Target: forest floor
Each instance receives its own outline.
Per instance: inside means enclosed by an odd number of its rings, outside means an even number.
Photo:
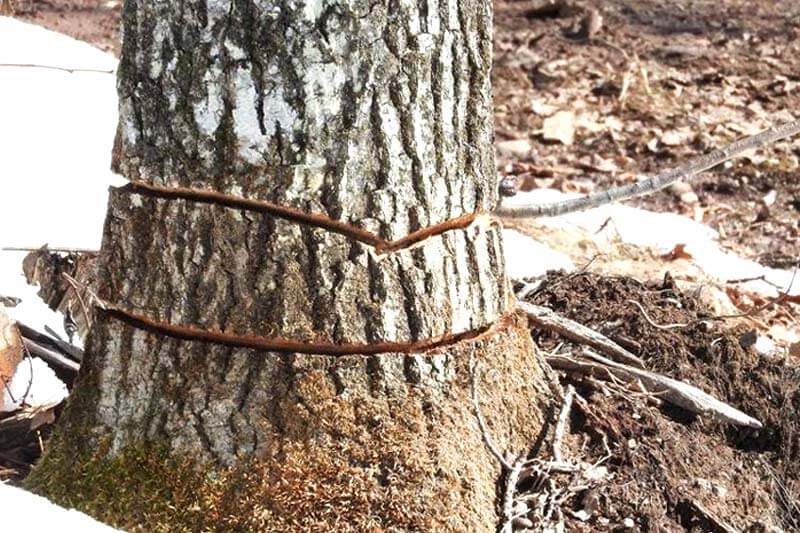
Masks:
[[[636,175],[655,172],[791,117],[787,110],[800,110],[800,6],[793,0],[760,1],[740,0],[606,0],[593,9],[540,2],[496,0],[494,75],[495,121],[499,173],[514,177],[521,192],[544,187],[583,194],[636,180]],[[656,399],[617,386],[601,387],[591,380],[565,377],[588,402],[573,409],[564,454],[567,459],[605,467],[592,482],[576,488],[569,475],[554,474],[549,487],[563,496],[560,521],[569,531],[800,531],[800,359],[788,351],[765,353],[742,341],[752,330],[761,334],[775,329],[797,336],[799,305],[785,301],[738,321],[703,320],[715,314],[706,300],[662,272],[675,266],[674,278],[680,278],[681,249],[671,257],[651,256],[634,278],[618,275],[613,262],[578,243],[568,252],[577,265],[593,262],[585,272],[548,274],[530,300],[607,334],[643,358],[649,369],[692,383],[762,421],[765,429],[734,428],[661,405]],[[792,270],[800,259],[800,142],[786,142],[704,173],[691,182],[631,203],[652,210],[680,213],[717,230],[721,247],[770,267]],[[120,1],[18,0],[17,17],[75,37],[117,54]],[[765,300],[729,284],[719,289],[742,311],[761,305]],[[543,350],[556,350],[561,341],[548,333],[533,332]],[[534,223],[511,223],[516,229],[540,239],[548,235]]]

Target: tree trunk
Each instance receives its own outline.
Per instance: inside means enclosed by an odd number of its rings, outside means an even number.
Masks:
[[[491,113],[491,3],[475,0],[286,3],[278,0],[170,2],[127,1],[123,13],[123,48],[119,72],[120,122],[114,164],[132,184],[111,192],[99,267],[99,297],[106,303],[93,328],[79,382],[45,458],[29,479],[29,486],[117,525],[160,529],[285,530],[289,529],[490,530],[496,526],[496,497],[500,468],[483,443],[471,397],[471,360],[482,375],[477,384],[481,409],[500,448],[517,454],[529,449],[542,428],[550,390],[522,319],[512,313],[498,224],[488,216],[496,202]]]

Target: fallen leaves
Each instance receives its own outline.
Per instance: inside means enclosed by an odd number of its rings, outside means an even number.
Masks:
[[[560,111],[545,119],[543,124],[542,135],[543,139],[547,141],[556,141],[566,145],[572,145],[575,139],[576,119],[575,113],[571,111]]]

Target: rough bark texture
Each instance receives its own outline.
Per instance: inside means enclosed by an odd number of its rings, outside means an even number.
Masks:
[[[491,63],[491,3],[478,0],[286,1],[205,0],[175,4],[175,1],[127,1],[123,13],[124,38],[120,68],[121,149],[117,163],[127,178],[154,184],[209,189],[266,200],[347,221],[391,239],[469,212],[488,211],[496,202],[496,182],[492,146],[491,97],[489,71]]]
[[[470,397],[470,359],[481,368],[481,404],[495,439],[506,452],[524,453],[543,428],[549,388],[522,319],[513,315],[498,228],[479,216],[472,225],[449,228],[411,246],[388,251],[348,234],[269,211],[169,193],[174,186],[269,202],[333,220],[390,241],[458,217],[492,211],[496,189],[490,120],[491,4],[481,0],[338,2],[233,1],[161,2],[128,0],[124,9],[124,45],[119,77],[120,133],[114,160],[127,178],[144,186],[112,190],[98,270],[98,293],[114,311],[98,312],[79,383],[48,453],[29,481],[30,486],[117,524],[148,529],[293,530],[493,530],[500,467],[485,448]],[[250,349],[234,342],[209,342],[169,333],[171,327],[305,343],[307,350]],[[445,338],[445,345],[419,353],[397,349],[388,353],[315,355],[316,348],[417,342]],[[126,313],[148,318],[149,324],[130,320]],[[462,333],[471,338],[456,343],[446,339]],[[156,194],[145,186],[168,188]]]
[[[423,245],[379,255],[373,248],[336,233],[263,214],[180,200],[156,199],[122,190],[112,192],[105,242],[116,244],[104,247],[100,260],[105,274],[98,295],[110,304],[172,324],[188,324],[243,334],[285,338],[308,342],[344,343],[406,342],[484,328],[508,312],[507,289],[498,227],[477,224],[464,230],[452,230],[426,240]]]
[[[64,504],[74,506],[121,527],[144,526],[144,530],[297,531],[493,531],[497,524],[496,501],[500,467],[484,444],[470,398],[470,359],[476,359],[479,371],[478,389],[482,413],[499,448],[516,454],[530,451],[543,427],[550,394],[527,329],[519,317],[502,322],[491,334],[426,354],[387,353],[374,356],[324,356],[266,353],[163,338],[111,319],[100,320],[93,333],[87,372],[65,415],[64,430],[56,437],[44,462],[32,475],[28,485]]]

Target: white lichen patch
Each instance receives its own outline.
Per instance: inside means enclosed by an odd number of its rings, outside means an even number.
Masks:
[[[278,86],[264,96],[263,108],[264,124],[265,132],[268,137],[272,137],[279,130],[288,133],[293,133],[298,116],[297,113],[290,103],[286,101],[282,87]]]
[[[148,72],[150,78],[155,80],[159,78],[164,70],[163,59],[161,55],[165,40],[168,41],[169,23],[168,19],[164,18],[158,18],[151,34],[153,43],[150,49],[151,55],[149,59]]]
[[[206,0],[207,27],[212,28],[218,20],[227,17],[230,12],[232,0]]]
[[[134,120],[135,116],[133,102],[131,98],[121,98],[119,101],[119,111],[122,140],[125,145],[135,145],[139,138],[139,132]]]
[[[205,72],[203,79],[207,92],[204,99],[200,101],[193,106],[193,113],[195,122],[200,132],[207,137],[213,137],[219,127],[224,111],[224,104],[219,77],[222,73],[218,70]]]
[[[304,83],[306,98],[306,113],[318,124],[338,115],[341,107],[341,92],[346,79],[345,71],[340,65],[333,63],[315,63],[308,66],[304,76]]]
[[[325,6],[329,3],[324,0],[305,0],[303,7],[303,13],[306,20],[310,22],[316,22],[319,17],[324,11]]]
[[[247,53],[240,47],[234,43],[230,39],[226,39],[224,45],[230,59],[237,61],[243,60],[247,58]]]
[[[263,160],[259,149],[265,139],[261,132],[257,110],[258,95],[249,68],[240,67],[233,73],[231,90],[233,94],[234,108],[232,113],[234,130],[237,140],[238,153],[243,160],[255,165]]]

